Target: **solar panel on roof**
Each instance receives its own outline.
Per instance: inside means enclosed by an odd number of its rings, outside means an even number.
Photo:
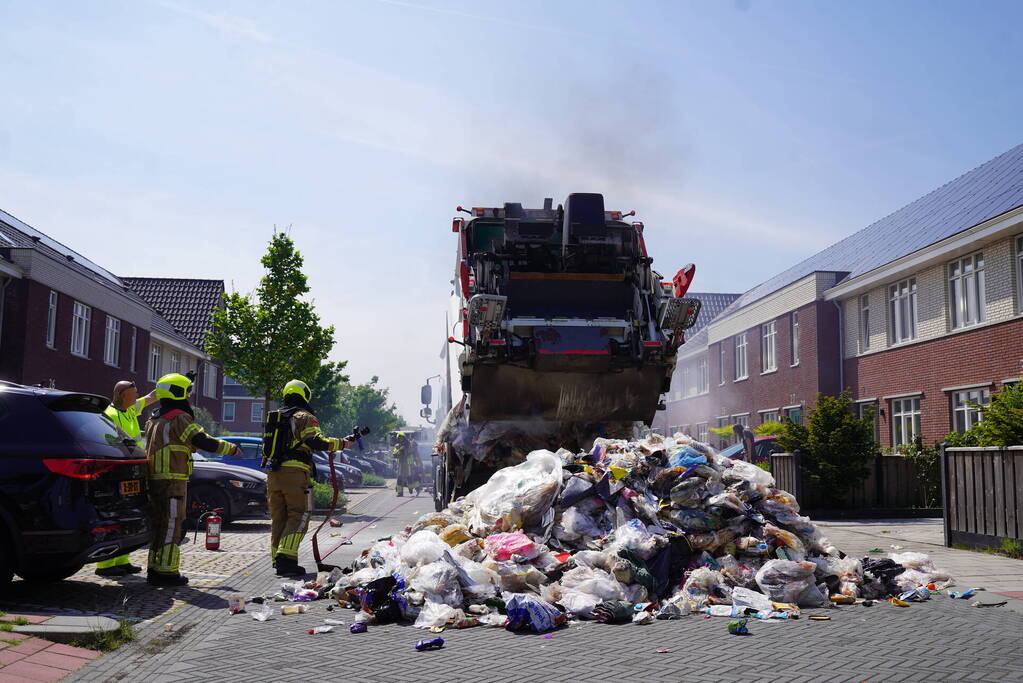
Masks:
[[[32,237],[37,238],[39,243],[43,244],[64,257],[73,257],[75,262],[102,278],[120,287],[122,284],[118,278],[111,273],[80,254],[0,209],[0,219],[7,223],[16,229]]]

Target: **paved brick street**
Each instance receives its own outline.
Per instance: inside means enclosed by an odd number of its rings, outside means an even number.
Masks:
[[[939,598],[907,608],[854,606],[805,612],[831,615],[831,621],[751,622],[751,636],[740,637],[727,634],[727,619],[692,617],[645,626],[609,626],[585,621],[557,631],[550,638],[482,628],[443,632],[448,645],[442,651],[418,653],[412,647],[416,640],[431,635],[407,625],[372,626],[367,634],[352,635],[344,628],[331,634],[308,635],[306,630],[328,617],[351,621],[351,610],[326,612],[327,601],[315,602],[307,615],[276,616],[261,624],[244,615],[227,615],[225,595],[236,591],[251,595],[275,590],[280,582],[263,562],[255,562],[209,591],[190,591],[189,604],[170,616],[162,616],[140,626],[140,640],[87,666],[67,680],[96,681],[159,681],[224,680],[281,681],[341,680],[466,681],[493,680],[536,681],[616,680],[669,681],[728,681],[766,679],[781,681],[912,681],[1023,680],[1023,615],[1007,608],[977,609],[964,601]],[[987,567],[1001,573],[1010,560],[932,546],[934,523],[829,523],[826,532],[858,554],[890,537],[909,550],[931,552],[975,577],[984,575]],[[391,490],[378,490],[356,502],[343,531],[355,534],[355,545],[343,547],[329,559],[344,564],[373,539],[389,535],[432,507],[428,498],[396,499]],[[994,593],[981,593],[984,601],[994,601]],[[323,547],[333,547],[328,531]],[[166,623],[174,623],[174,631],[164,632]],[[918,534],[916,544],[903,538]]]

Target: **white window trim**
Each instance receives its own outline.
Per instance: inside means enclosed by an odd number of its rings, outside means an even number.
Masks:
[[[59,294],[54,290],[50,290],[48,297],[47,322],[47,329],[46,346],[51,349],[56,349],[56,334],[57,320],[59,301]]]
[[[151,342],[148,357],[148,379],[152,382],[157,382],[162,375],[163,355],[163,346]],[[154,355],[156,359],[156,363],[154,365]]]
[[[224,401],[222,405],[222,421],[225,423],[229,423],[234,422],[237,412],[237,407],[235,401]],[[227,411],[229,405],[231,409],[231,416],[228,418]]]
[[[748,379],[749,375],[748,364],[748,341],[746,331],[733,336],[734,342],[735,372],[735,377],[733,381],[736,382]],[[742,365],[744,371],[742,375],[738,375],[739,367],[739,351],[741,347],[743,361]],[[738,340],[741,336],[742,341],[741,345]]]
[[[949,323],[949,330],[958,330],[974,327],[986,322],[986,285],[984,251],[980,250],[960,257],[951,261],[946,264],[946,293],[948,305]],[[956,317],[964,314],[960,306],[961,298],[954,295],[953,284],[957,281],[961,282],[960,289],[961,297],[968,298],[966,285],[969,278],[974,280],[974,293],[977,298],[977,319],[970,321],[964,321]],[[972,261],[974,268],[968,273],[964,270],[966,261]],[[960,269],[960,275],[953,276],[953,268],[957,264]],[[975,267],[978,257],[984,264],[979,268]]]
[[[138,329],[136,325],[132,325],[130,364],[129,370],[132,374],[136,372],[137,348],[137,335]]]
[[[891,429],[891,440],[893,446],[905,445],[912,444],[920,434],[917,430],[913,416],[917,417],[921,424],[921,432],[922,430],[922,401],[919,395],[911,395],[898,398],[893,398],[889,405]],[[903,423],[906,417],[910,417],[910,423],[913,428],[912,437],[907,440],[899,441],[896,437],[896,428]],[[896,412],[895,402],[912,401],[917,400],[917,405],[916,409],[909,412]]]
[[[216,399],[216,367],[209,361],[204,361],[203,386],[203,395],[207,398]]]
[[[72,312],[71,349],[71,354],[77,357],[89,359],[88,353],[90,348],[91,316],[92,311],[91,307],[78,301],[74,301]],[[76,329],[78,325],[78,321],[84,321],[83,336],[82,343],[83,351],[76,350]],[[84,316],[78,315],[78,306],[84,312]]]
[[[1023,234],[1013,237],[1013,244],[1015,248],[1014,261],[1015,263],[1017,291],[1017,312],[1023,316]]]
[[[725,362],[727,355],[724,344],[724,339],[719,344],[719,382],[718,386],[724,386],[726,383],[726,374],[725,370],[726,364]]]
[[[919,291],[915,275],[890,284],[886,288],[887,309],[890,327],[888,337],[890,347],[900,346],[918,341],[918,323]],[[902,295],[893,294],[892,289],[899,290],[905,282],[907,292],[904,298],[908,301],[911,309],[911,315],[909,336],[905,338],[897,338],[899,327],[897,320],[901,320],[901,316],[895,315],[901,308],[895,303],[902,300]]]
[[[119,367],[121,338],[121,321],[113,316],[106,315],[104,330],[104,364],[113,367]],[[111,343],[112,332],[115,339],[113,345]]]
[[[857,297],[858,314],[857,325],[858,348],[860,354],[864,354],[870,350],[870,313],[871,309],[869,292]]]
[[[263,404],[261,401],[255,400],[250,403],[250,422],[257,423],[262,423],[263,419],[263,412],[262,414]],[[259,411],[259,417],[256,416],[257,408]]]
[[[982,421],[983,410],[971,408],[966,402],[962,402],[958,407],[956,402],[960,402],[959,394],[967,394],[975,392],[987,394],[986,399],[988,400],[982,402],[978,401],[979,405],[989,405],[991,400],[991,391],[988,386],[968,388],[963,390],[950,392],[949,396],[952,413],[952,429],[959,432],[958,418],[958,413],[964,413],[965,428],[961,431],[967,431],[977,424]],[[971,416],[977,415],[975,419]]]
[[[800,354],[801,350],[799,342],[799,329],[800,325],[799,316],[799,312],[797,309],[790,314],[790,367],[797,367],[800,362]]]
[[[776,321],[773,320],[761,325],[761,375],[777,371],[778,367],[777,358],[777,328]],[[770,350],[770,358],[767,357],[767,350]]]

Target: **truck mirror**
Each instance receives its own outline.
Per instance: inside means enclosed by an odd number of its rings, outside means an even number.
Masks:
[[[428,406],[432,404],[432,386],[428,384],[421,387],[421,403]]]

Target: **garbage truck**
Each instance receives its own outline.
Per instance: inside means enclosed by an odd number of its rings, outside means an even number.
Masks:
[[[542,208],[524,208],[521,203],[506,203],[501,207],[456,208],[463,214],[451,221],[456,240],[455,270],[446,321],[445,370],[441,377],[438,414],[443,414],[432,453],[435,507],[439,510],[488,479],[496,469],[522,461],[529,452],[540,448],[589,448],[597,436],[631,438],[640,422],[650,426],[669,389],[679,347],[700,313],[700,301],[685,296],[697,268],[688,263],[668,282],[654,269],[644,241],[644,223],[628,219],[636,214],[606,209],[601,193],[574,193],[556,207],[546,198]],[[422,388],[422,402],[429,407],[434,399],[430,383]]]

